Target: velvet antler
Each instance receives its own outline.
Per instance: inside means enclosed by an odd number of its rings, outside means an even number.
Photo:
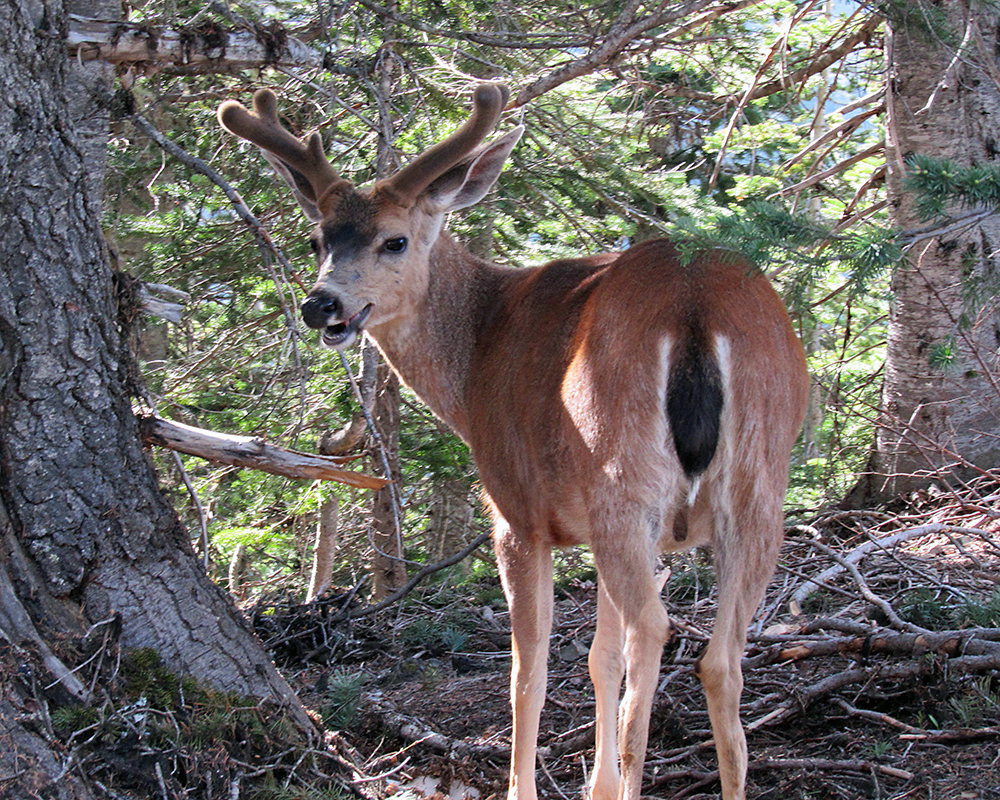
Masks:
[[[341,178],[325,156],[320,135],[314,132],[303,139],[297,138],[281,125],[277,115],[277,99],[274,93],[266,88],[255,92],[252,113],[238,102],[231,100],[224,102],[218,110],[219,123],[228,131],[258,146],[268,160],[301,195],[319,209],[332,191],[348,186],[348,182]]]
[[[473,98],[473,110],[468,120],[460,129],[423,153],[390,178],[386,183],[401,205],[410,206],[418,195],[436,179],[463,160],[488,136],[497,123],[509,96],[509,87],[499,83],[482,83],[476,87]]]

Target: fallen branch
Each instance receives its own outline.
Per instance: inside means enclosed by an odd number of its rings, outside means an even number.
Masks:
[[[772,708],[768,713],[745,726],[748,732],[767,726],[771,726],[800,714],[812,704],[848,686],[883,681],[898,685],[902,683],[924,678],[946,667],[950,676],[1000,670],[1000,652],[987,655],[968,655],[940,660],[934,659],[920,659],[896,665],[884,664],[869,668],[860,667],[841,671],[804,687],[773,693],[760,698],[750,705],[754,709]]]
[[[337,468],[353,459],[347,457],[319,456],[272,445],[257,437],[227,435],[190,426],[149,415],[138,415],[138,420],[142,441],[219,463],[254,469],[291,478],[331,480],[359,488],[377,490],[389,483],[386,479]]]
[[[816,758],[806,758],[802,759],[771,759],[754,762],[749,765],[750,772],[777,769],[811,769],[827,771],[835,771],[839,770],[869,774],[875,771],[887,776],[906,781],[912,780],[915,775],[911,772],[866,760],[840,760]]]
[[[939,523],[933,523],[907,529],[880,539],[874,538],[864,543],[842,558],[841,562],[810,578],[794,592],[789,602],[790,612],[796,616],[802,615],[802,606],[808,598],[820,588],[824,588],[831,579],[848,570],[848,565],[854,565],[872,551],[885,551],[904,541],[941,531],[948,526]]]
[[[430,728],[425,721],[413,716],[401,713],[390,706],[380,692],[365,695],[366,712],[376,715],[384,726],[405,740],[423,745],[431,749],[457,759],[476,758],[489,758],[510,759],[510,748],[492,745],[470,744],[462,740],[449,737]]]
[[[915,775],[908,771],[866,760],[841,760],[817,758],[805,758],[803,759],[770,759],[750,762],[747,767],[750,773],[771,770],[793,770],[834,772],[839,771],[860,773],[869,775],[875,772],[904,781],[911,781]],[[679,800],[690,795],[697,790],[716,783],[720,777],[719,771],[701,772],[690,770],[684,770],[661,775],[648,789],[655,789],[671,782],[687,779],[697,781],[670,796],[670,800]]]
[[[1000,738],[1000,726],[992,726],[980,728],[961,728],[946,730],[926,730],[909,725],[889,715],[883,713],[857,708],[841,698],[834,698],[833,702],[845,710],[849,715],[859,717],[874,722],[896,728],[904,732],[898,737],[905,741],[918,741],[923,743],[944,744],[962,744]]]
[[[933,731],[914,733],[905,733],[900,735],[900,739],[926,743],[943,744],[953,744],[974,742],[1000,738],[1000,725],[982,728],[962,728],[950,730]]]
[[[888,654],[919,658],[930,653],[951,658],[971,655],[1000,656],[1000,629],[976,629],[918,633],[909,632],[903,633],[873,629],[860,636],[827,638],[804,641],[784,642],[770,646],[764,652],[744,660],[744,669],[750,669],[769,664],[796,661],[811,657],[837,655],[857,655],[863,657]]]

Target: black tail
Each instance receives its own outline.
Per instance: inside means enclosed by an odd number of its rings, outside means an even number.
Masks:
[[[692,335],[673,359],[668,378],[666,409],[676,451],[686,476],[691,480],[707,469],[716,451],[720,434],[721,416],[724,400],[721,371],[714,357],[710,354],[704,336]]]

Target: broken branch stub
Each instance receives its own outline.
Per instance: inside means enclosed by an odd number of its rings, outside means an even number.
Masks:
[[[272,445],[259,438],[224,434],[170,421],[150,415],[138,415],[141,436],[144,442],[220,463],[258,470],[291,478],[331,480],[359,488],[378,490],[390,483],[387,479],[338,468],[354,458],[315,455]]]

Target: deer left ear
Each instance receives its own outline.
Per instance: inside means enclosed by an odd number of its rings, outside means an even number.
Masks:
[[[423,193],[423,197],[439,212],[444,213],[473,205],[481,200],[497,180],[505,162],[524,131],[523,126],[519,126],[482,148],[469,159],[464,160],[450,169],[430,184]]]
[[[315,200],[315,194],[308,181],[300,172],[276,156],[261,148],[261,153],[265,159],[290,188],[297,202],[308,219],[312,222],[317,223],[322,221],[324,217]]]

